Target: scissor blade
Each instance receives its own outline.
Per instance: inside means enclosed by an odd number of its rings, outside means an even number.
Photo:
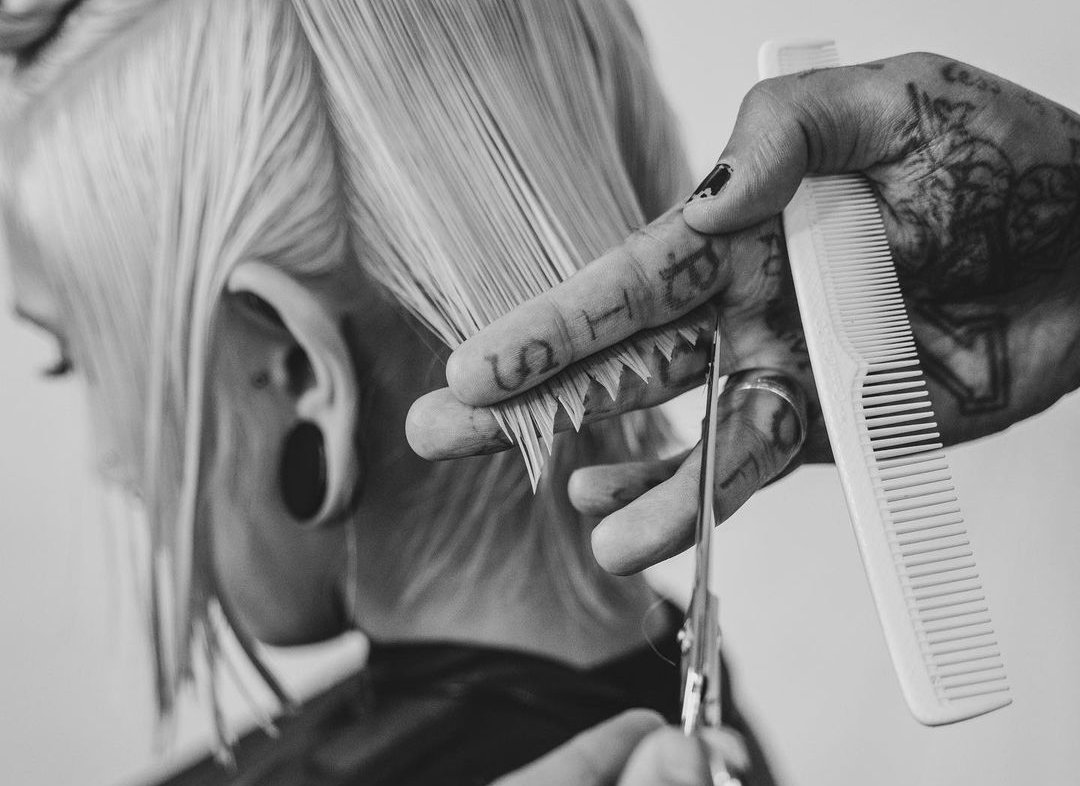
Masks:
[[[702,443],[701,465],[699,478],[698,515],[696,525],[695,541],[700,550],[703,544],[707,551],[711,546],[711,534],[715,523],[714,510],[715,449],[718,415],[718,383],[720,375],[720,322],[717,316],[714,328],[712,357],[708,371],[706,411],[702,427]],[[708,562],[705,563],[704,577],[702,577],[702,553],[698,551],[698,571],[696,581],[707,581],[708,571]],[[706,559],[711,555],[705,554]]]
[[[701,463],[699,482],[698,512],[695,529],[695,573],[690,605],[682,633],[683,663],[682,726],[688,735],[704,720],[707,725],[719,725],[719,633],[716,600],[709,587],[712,533],[715,522],[713,503],[713,485],[715,474],[715,448],[718,414],[717,396],[720,373],[720,323],[718,314],[714,328],[712,357],[707,374],[706,397],[706,412],[702,422]]]

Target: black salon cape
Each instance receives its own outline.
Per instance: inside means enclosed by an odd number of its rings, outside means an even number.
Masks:
[[[578,733],[632,707],[653,708],[673,722],[678,722],[678,646],[672,634],[654,647],[647,647],[593,669],[576,669],[551,659],[491,648],[444,644],[372,645],[367,668],[305,703],[297,715],[282,720],[276,740],[257,730],[243,737],[235,749],[237,768],[230,772],[208,758],[164,782],[161,786],[241,786],[481,786],[540,757]],[[746,736],[753,763],[752,772],[741,778],[744,786],[769,786],[774,783],[757,743],[731,698],[728,684],[723,685],[723,721]]]

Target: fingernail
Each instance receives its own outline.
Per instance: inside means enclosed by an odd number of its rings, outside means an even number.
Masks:
[[[718,162],[713,169],[699,185],[686,203],[701,199],[717,196],[730,179],[733,171],[732,167],[725,163]]]

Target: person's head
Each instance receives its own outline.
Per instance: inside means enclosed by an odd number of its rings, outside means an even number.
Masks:
[[[588,534],[568,512],[563,489],[567,467],[552,468],[549,487],[534,502],[523,468],[513,454],[441,465],[424,463],[407,449],[403,425],[410,402],[440,384],[442,345],[420,323],[449,343],[469,333],[463,316],[446,314],[463,282],[453,267],[472,256],[496,268],[506,260],[580,264],[672,198],[683,179],[666,115],[625,8],[596,0],[431,0],[85,0],[64,6],[47,39],[21,51],[6,87],[0,227],[10,254],[18,311],[55,331],[87,384],[105,473],[144,502],[150,528],[162,695],[167,703],[190,667],[191,646],[215,647],[210,617],[219,602],[237,632],[279,644],[318,640],[355,624],[382,636],[422,626],[425,600],[477,580],[476,570],[514,570],[530,560],[563,567],[580,610],[604,605],[586,548]]]

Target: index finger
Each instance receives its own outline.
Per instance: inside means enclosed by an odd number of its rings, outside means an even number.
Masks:
[[[448,386],[460,401],[477,406],[492,404],[518,394],[542,382],[574,362],[595,353],[643,329],[666,324],[694,309],[727,286],[731,276],[729,241],[726,237],[702,235],[689,227],[682,218],[681,208],[674,208],[558,286],[517,307],[462,344],[449,358],[446,370]]]

